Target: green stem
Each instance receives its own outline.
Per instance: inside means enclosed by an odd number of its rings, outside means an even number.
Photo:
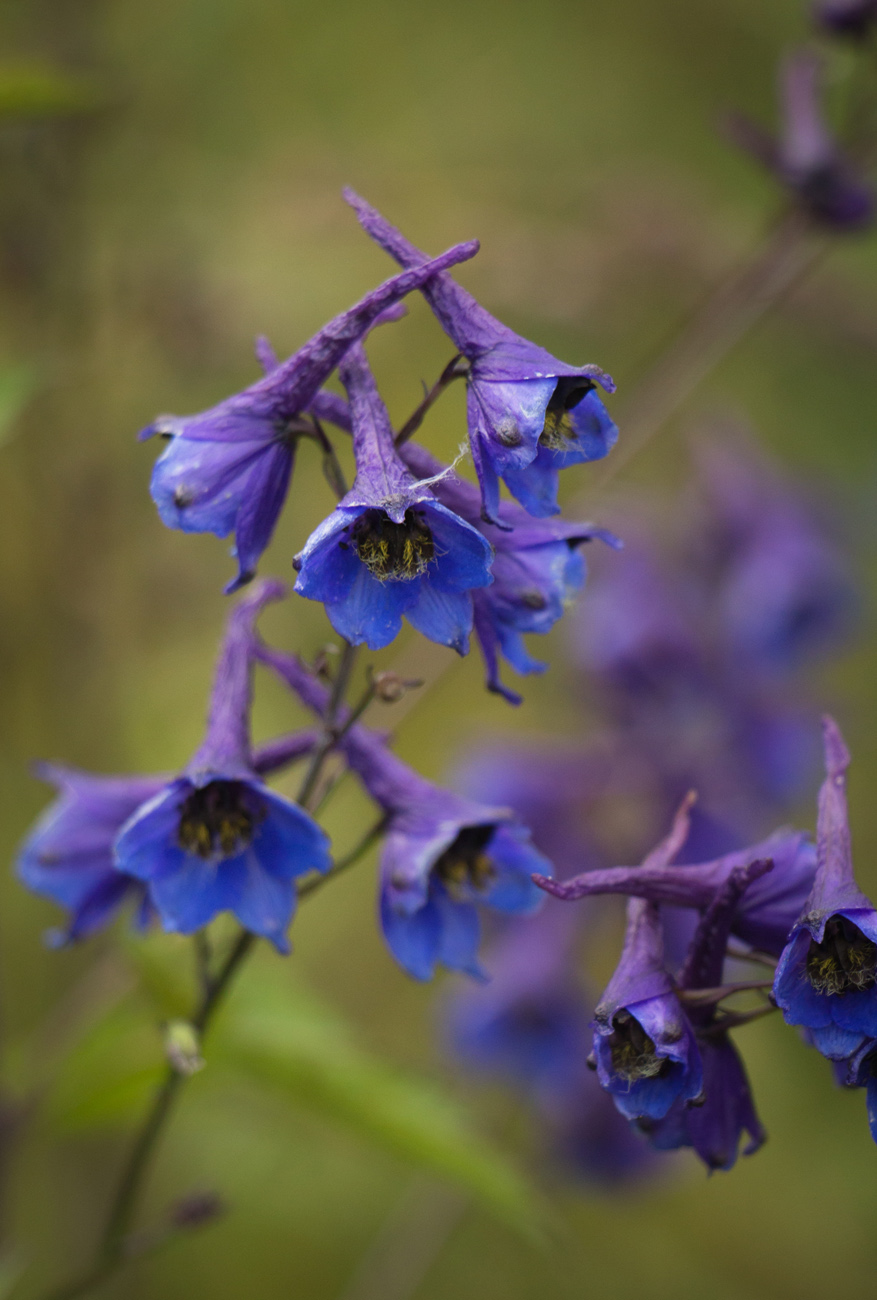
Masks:
[[[338,739],[337,724],[339,712],[349,684],[358,649],[345,641],[339,665],[333,683],[329,701],[324,719],[323,734],[321,739],[314,750],[297,799],[300,806],[309,809],[318,785],[325,760],[335,747]]]
[[[469,368],[459,353],[448,364],[435,384],[425,394],[424,398],[397,434],[395,441],[397,446],[401,446],[415,434],[420,427],[427,413],[449,385],[457,379],[467,377]]]

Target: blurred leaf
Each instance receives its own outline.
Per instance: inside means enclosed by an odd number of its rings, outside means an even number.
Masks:
[[[36,391],[38,384],[38,377],[35,370],[26,366],[18,366],[0,370],[0,446],[6,443],[13,434],[15,422],[22,411]]]
[[[530,1237],[538,1236],[541,1214],[538,1195],[507,1156],[476,1131],[466,1111],[433,1082],[419,1078],[371,1055],[356,1044],[346,1024],[309,994],[286,989],[282,993],[249,984],[246,1003],[236,998],[234,1017],[223,1027],[222,1056],[257,1078],[281,1089],[290,1099],[342,1124],[401,1158],[463,1186],[495,1214]]]
[[[105,102],[106,96],[94,82],[81,76],[76,76],[44,66],[32,65],[0,66],[0,119],[29,119],[71,115],[94,111]]]

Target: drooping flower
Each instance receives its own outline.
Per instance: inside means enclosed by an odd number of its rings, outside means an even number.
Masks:
[[[520,704],[522,698],[503,684],[499,676],[500,653],[521,674],[541,673],[548,665],[530,656],[523,640],[525,634],[545,634],[559,620],[585,582],[587,569],[579,547],[597,538],[615,549],[622,545],[613,534],[592,525],[552,519],[536,522],[521,508],[504,502],[498,508],[499,526],[482,521],[478,490],[447,471],[429,452],[410,442],[401,449],[404,460],[417,475],[434,477],[433,492],[449,510],[480,530],[494,550],[492,585],[472,592],[475,632],[486,664],[488,689],[504,696],[511,704]]]
[[[679,1096],[662,1119],[643,1118],[638,1123],[658,1149],[667,1150],[690,1145],[710,1170],[729,1170],[736,1161],[741,1140],[745,1132],[750,1138],[742,1154],[753,1154],[767,1137],[756,1113],[745,1068],[727,1030],[728,1026],[713,1003],[694,1002],[686,1007],[688,1019],[696,1034],[703,1067],[703,1104],[691,1105]],[[682,997],[689,991],[714,988],[721,984],[727,942],[733,917],[738,913],[742,897],[752,881],[757,881],[771,870],[769,859],[735,868],[703,916],[693,939],[677,985]]]
[[[597,384],[610,394],[615,389],[612,379],[596,365],[569,366],[500,323],[450,277],[445,275],[424,285],[424,295],[445,332],[470,364],[467,403],[470,446],[481,489],[484,518],[497,524],[500,477],[529,513],[542,517],[557,513],[557,472],[566,465],[603,458],[617,441],[617,430],[596,393]],[[421,265],[426,256],[349,188],[344,193],[365,231],[405,268]]]
[[[124,903],[133,902],[138,925],[145,925],[154,915],[144,883],[117,869],[112,848],[119,831],[132,815],[169,783],[169,775],[103,776],[56,764],[38,764],[36,774],[57,788],[58,796],[40,817],[18,853],[17,875],[27,887],[59,904],[70,913],[65,929],[51,933],[52,942],[72,942],[87,937],[108,923]],[[254,769],[265,776],[309,752],[316,742],[315,732],[305,732],[281,737],[258,748],[254,755]]]
[[[780,91],[782,126],[780,138],[776,139],[746,119],[735,118],[730,126],[736,141],[768,169],[788,190],[801,208],[816,222],[836,230],[853,230],[871,223],[874,210],[873,194],[841,152],[825,121],[820,101],[822,64],[818,56],[806,49],[791,54],[780,67]]]
[[[529,834],[508,809],[485,807],[440,788],[414,771],[387,749],[383,738],[358,724],[344,731],[339,742],[351,770],[387,818],[381,859],[380,916],[385,939],[398,962],[416,979],[430,980],[437,964],[481,977],[478,950],[480,938],[479,908],[484,907],[512,915],[529,913],[539,908],[539,892],[530,878],[535,869],[550,869],[550,862],[531,845]],[[253,650],[257,658],[274,670],[315,713],[324,715],[329,694],[297,658],[260,644]]]
[[[821,0],[814,7],[813,11],[815,20],[824,30],[833,34],[859,40],[864,39],[877,21],[877,0]]]
[[[675,993],[673,982],[664,965],[663,937],[659,906],[638,897],[628,900],[625,944],[615,973],[595,1011],[594,1053],[600,1085],[610,1092],[618,1109],[630,1119],[645,1117],[654,1120],[662,1119],[676,1100],[692,1102],[702,1091],[702,1071],[700,1055],[687,1017]]]
[[[654,865],[647,859],[640,867],[620,867],[591,870],[564,882],[536,877],[534,882],[547,892],[566,901],[609,893],[631,895],[665,905],[702,909],[707,908],[734,873],[755,860],[770,860],[775,865],[770,873],[753,880],[730,919],[731,933],[755,949],[778,954],[783,950],[790,929],[812,887],[816,866],[816,853],[807,833],[781,829],[763,841],[708,862],[672,866],[688,835],[690,805],[686,801],[676,815],[673,832],[675,852]]]
[[[289,952],[287,930],[296,904],[295,878],[311,871],[327,871],[330,865],[328,838],[307,813],[266,786],[255,771],[250,750],[251,654],[254,621],[264,604],[285,594],[281,584],[264,581],[230,615],[216,674],[205,741],[181,776],[170,781],[127,821],[115,844],[118,869],[146,883],[150,898],[166,929],[189,934],[208,924],[221,911],[232,911],[244,928],[271,941],[280,952]]]
[[[377,389],[361,344],[351,346],[339,370],[350,399],[357,472],[354,485],[327,519],[314,531],[294,564],[299,571],[296,592],[324,603],[331,624],[351,645],[365,643],[373,650],[389,644],[399,632],[403,614],[424,636],[466,654],[473,616],[471,590],[491,583],[492,548],[484,536],[437,499],[429,480],[416,481],[396,452],[389,416]]]
[[[320,406],[319,390],[352,343],[364,335],[382,312],[442,269],[472,257],[479,247],[475,241],[457,246],[431,262],[393,277],[325,326],[295,354],[244,391],[199,414],[187,417],[161,416],[140,433],[143,439],[158,434],[171,440],[153,470],[151,493],[165,525],[189,532],[211,532],[222,538],[234,532],[238,574],[225,590],[233,591],[253,578],[259,558],[267,546],[288,489],[297,438],[296,418],[315,403]],[[270,363],[270,354],[262,349],[263,360]]]
[[[845,791],[846,773],[850,757],[836,723],[828,715],[823,719],[826,777],[820,792],[817,827],[817,867],[813,888],[790,935],[778,965],[774,985],[774,997],[788,1023],[805,1026],[817,1050],[836,1061],[853,1055],[868,1038],[877,1038],[877,911],[857,886],[853,872]]]

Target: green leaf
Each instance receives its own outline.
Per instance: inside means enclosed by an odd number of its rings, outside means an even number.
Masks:
[[[537,1194],[511,1160],[476,1130],[464,1108],[431,1081],[420,1078],[370,1054],[355,1043],[347,1025],[309,994],[285,988],[282,995],[262,985],[257,987],[250,974],[245,997],[238,996],[222,1031],[221,1056],[251,1075],[281,1090],[288,1098],[344,1126],[419,1167],[455,1181],[506,1222],[529,1237],[538,1237],[542,1211]]]
[[[82,76],[74,76],[47,66],[33,65],[14,65],[0,68],[0,120],[20,118],[30,119],[72,115],[93,111],[106,101],[106,96],[95,83]]]

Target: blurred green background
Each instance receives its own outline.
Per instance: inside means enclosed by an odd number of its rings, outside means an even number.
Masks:
[[[766,180],[719,141],[717,119],[733,105],[770,121],[779,52],[810,35],[805,0],[591,0],[305,3],[293,0],[5,0],[0,18],[0,322],[0,831],[6,860],[47,795],[26,771],[32,757],[59,758],[97,771],[177,769],[197,744],[231,563],[221,541],[165,531],[146,490],[155,450],[132,436],[159,411],[196,411],[255,378],[252,338],[264,331],[283,355],[391,271],[388,259],[362,235],[338,193],[349,182],[429,251],[478,235],[484,248],[460,279],[511,325],[571,361],[597,360],[616,376],[622,401],[680,321],[757,237],[775,200]],[[666,1176],[615,1197],[553,1184],[557,1239],[546,1249],[527,1243],[479,1202],[382,1148],[380,1119],[356,1119],[357,1102],[307,1101],[307,1082],[257,1077],[222,1040],[176,1116],[148,1189],[144,1221],[191,1187],[220,1189],[232,1208],[227,1220],[130,1269],[102,1295],[330,1300],[521,1300],[594,1294],[732,1300],[869,1292],[877,1265],[877,1152],[867,1136],[863,1095],[835,1093],[825,1064],[774,1022],[747,1029],[746,1053],[770,1142],[758,1156],[708,1180],[692,1158],[673,1162]],[[5,877],[2,887],[2,1052],[8,1109],[32,1097],[6,1159],[0,1271],[25,1270],[23,1294],[87,1259],[125,1142],[161,1057],[155,1021],[178,1006],[166,972],[188,971],[183,940],[104,937],[80,949],[49,953],[40,937],[58,913]],[[850,238],[728,357],[664,431],[613,483],[659,485],[669,505],[686,469],[683,434],[695,414],[720,410],[743,416],[786,463],[822,483],[842,508],[866,599],[875,579],[877,244]],[[477,1113],[481,1129],[532,1165],[531,1138],[507,1100],[456,1077],[434,1044],[434,991],[407,980],[385,954],[373,921],[374,870],[369,862],[309,903],[295,923],[292,960],[261,952],[228,1010],[271,1007],[327,1034],[337,1013],[365,1051],[416,1072]],[[373,661],[423,672],[432,685],[399,725],[399,752],[433,776],[476,739],[503,731],[570,732],[560,634],[547,647],[555,671],[526,684],[526,704],[517,713],[482,689],[481,666],[405,639]],[[875,641],[868,613],[863,637],[813,685],[844,723],[855,760],[850,798],[860,881],[877,889]],[[421,301],[410,299],[408,321],[375,335],[369,351],[394,419],[404,418],[451,353]],[[304,447],[288,505],[262,571],[291,577],[289,559],[331,504],[314,454]],[[329,634],[321,608],[301,600],[265,617],[267,635],[312,654]],[[428,443],[449,456],[463,435],[463,391],[453,390],[429,419]],[[346,786],[331,806],[330,829],[342,847],[354,840],[366,809]],[[295,709],[265,681],[256,708],[260,736],[297,723]],[[149,999],[130,991],[145,962],[151,973]],[[571,470],[568,496],[587,485],[589,470]],[[829,68],[840,82],[849,58],[837,51]],[[381,1089],[378,1064],[360,1087]],[[348,1109],[346,1126],[318,1113]]]

